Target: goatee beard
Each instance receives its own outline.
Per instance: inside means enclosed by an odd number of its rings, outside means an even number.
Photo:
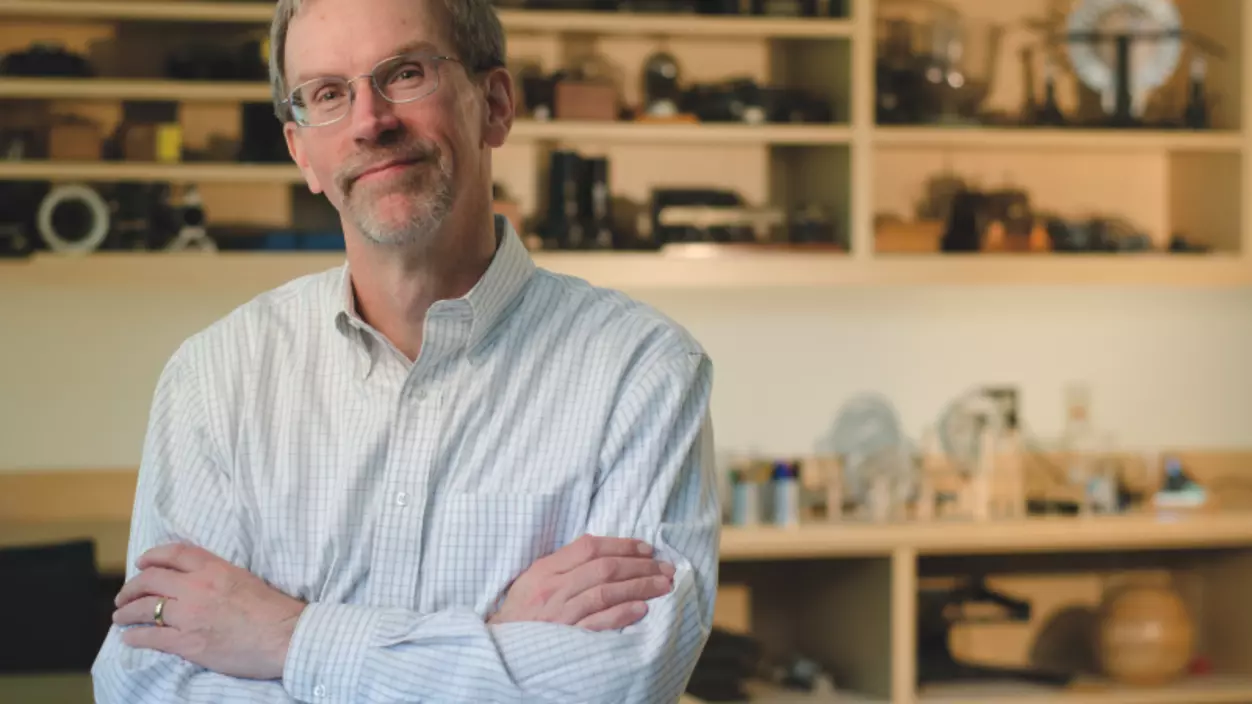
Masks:
[[[337,179],[344,197],[345,215],[366,239],[379,246],[398,247],[426,246],[432,242],[451,209],[454,196],[452,175],[435,149],[407,143],[380,150],[378,154],[364,155],[343,167]],[[416,163],[399,174],[388,176],[386,181],[357,183],[361,174],[372,167],[392,160]],[[387,216],[379,202],[385,198],[405,197],[410,217],[402,219]]]
[[[427,182],[427,174],[417,171],[395,177],[395,181],[377,189],[363,188],[348,198],[348,216],[367,240],[379,246],[408,248],[417,247],[424,248],[434,241],[452,207],[453,197],[450,175],[441,169],[434,177],[434,183]],[[401,193],[406,196],[412,217],[398,222],[380,213],[376,200],[381,197],[393,196]]]

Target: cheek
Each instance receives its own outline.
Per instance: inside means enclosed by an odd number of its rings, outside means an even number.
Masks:
[[[307,156],[307,162],[322,191],[333,203],[337,204],[341,202],[341,194],[335,181],[336,167],[344,161],[336,156],[326,148],[310,150]]]

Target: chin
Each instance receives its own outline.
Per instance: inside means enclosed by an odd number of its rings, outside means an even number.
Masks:
[[[353,217],[358,229],[369,240],[379,245],[392,246],[423,245],[433,241],[447,214],[449,204],[441,199],[428,195],[394,194],[371,200],[369,205]]]
[[[350,218],[367,239],[379,245],[392,246],[425,245],[432,242],[452,206],[451,192],[444,181],[434,184],[418,184],[419,179],[400,179],[394,182],[371,184],[359,184],[350,197],[348,208]]]

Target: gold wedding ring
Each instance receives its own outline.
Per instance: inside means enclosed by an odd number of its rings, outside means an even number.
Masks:
[[[162,627],[166,626],[164,619],[164,611],[167,599],[166,597],[159,597],[155,606],[154,613],[154,622],[157,626]]]

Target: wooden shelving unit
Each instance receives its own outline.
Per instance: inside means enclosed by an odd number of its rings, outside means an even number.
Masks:
[[[831,97],[839,112],[833,125],[680,125],[520,121],[495,163],[498,174],[532,216],[542,206],[542,160],[555,146],[570,147],[610,157],[614,193],[642,203],[656,184],[733,188],[753,205],[818,203],[836,214],[850,251],[762,250],[691,246],[652,252],[535,252],[539,265],[611,287],[681,289],[949,285],[1252,287],[1252,149],[1252,12],[1239,0],[1182,2],[1185,21],[1228,45],[1231,57],[1214,68],[1216,130],[1200,132],[878,126],[874,114],[876,0],[850,0],[849,20],[806,20],[570,12],[501,12],[515,57],[541,60],[547,70],[574,45],[622,58],[628,97],[637,93],[639,64],[662,43],[680,60],[686,80],[711,81],[739,75],[819,89]],[[750,616],[768,647],[783,652],[799,649],[840,667],[842,692],[833,699],[759,688],[753,701],[822,704],[826,701],[889,704],[1022,701],[1079,704],[1190,704],[1252,702],[1252,610],[1245,605],[1252,580],[1252,514],[1230,513],[1163,518],[1040,519],[1022,522],[807,526],[795,529],[725,529],[722,545],[723,582],[751,588]],[[1150,690],[1122,687],[1095,680],[1061,691],[1002,684],[918,687],[916,667],[916,595],[920,583],[967,569],[1002,571],[1012,583],[1041,594],[1057,571],[1081,586],[1128,565],[1185,582],[1202,631],[1200,644],[1214,656],[1217,673]],[[1205,255],[988,255],[886,254],[876,249],[877,215],[912,210],[934,175],[949,172],[1029,190],[1043,209],[1069,213],[1102,211],[1131,218],[1159,243],[1178,231],[1194,235],[1216,251]],[[83,257],[40,255],[24,261],[0,262],[0,275],[19,286],[165,290],[220,286],[222,280],[244,281],[258,292],[342,262],[342,253],[244,252],[238,253],[105,253]],[[0,41],[27,32],[47,39],[63,29],[73,51],[113,36],[119,24],[265,27],[274,8],[270,2],[197,2],[158,0],[0,0]],[[0,162],[0,180],[167,181],[201,184],[210,214],[223,207],[235,217],[282,212],[304,180],[291,164],[52,162]],[[269,87],[258,83],[206,83],[143,79],[1,79],[0,101],[43,100],[114,120],[120,101],[179,101],[190,140],[201,143],[236,114],[238,102],[267,102]],[[64,494],[45,488],[46,504],[60,512],[44,520],[30,513],[35,503],[0,499],[0,540],[37,541],[90,535],[99,539],[101,566],[114,571],[124,565],[129,503],[91,492],[91,505],[69,506]],[[1043,14],[1047,0],[954,0],[956,9],[1014,21]],[[1021,98],[1019,81],[1007,70],[991,102],[1008,109]]]
[[[1252,512],[1236,510],[1233,497],[1228,510],[1078,518],[1057,517],[1016,520],[809,524],[789,528],[723,527],[720,555],[722,590],[737,596],[718,600],[723,620],[746,626],[773,657],[802,654],[838,671],[836,696],[805,694],[758,682],[749,684],[750,701],[774,704],[954,704],[958,702],[1016,702],[1070,704],[1233,704],[1252,700],[1252,609],[1247,604],[1248,585],[1252,583]],[[992,626],[954,634],[954,648],[1014,657],[1066,610],[1091,607],[1103,587],[1127,576],[1175,582],[1195,620],[1198,653],[1209,657],[1214,671],[1155,688],[1133,687],[1084,674],[1064,688],[1003,681],[917,685],[916,649],[917,588],[970,572],[987,575],[990,586],[1032,601],[1034,613],[1030,624]],[[0,472],[0,546],[90,538],[96,540],[98,565],[107,574],[123,572],[136,476],[133,469],[73,471]],[[1205,482],[1222,487],[1222,475],[1235,482],[1252,462],[1252,452],[1180,454]],[[1065,639],[1063,648],[1082,645]]]
[[[602,284],[635,287],[759,287],[929,284],[1247,286],[1252,280],[1252,154],[1243,120],[1252,99],[1252,52],[1235,51],[1252,32],[1252,13],[1241,10],[1237,0],[1184,5],[1184,20],[1226,45],[1231,57],[1212,68],[1216,129],[1203,131],[879,126],[874,116],[877,0],[850,0],[848,19],[804,19],[592,12],[500,11],[514,58],[538,60],[549,68],[571,43],[622,58],[624,97],[636,100],[639,63],[660,42],[681,61],[686,80],[705,81],[741,76],[816,89],[833,99],[837,122],[829,125],[637,124],[518,120],[495,170],[531,218],[545,205],[542,165],[550,149],[571,148],[609,157],[614,195],[645,203],[662,174],[666,185],[730,188],[752,205],[819,205],[834,216],[848,254],[758,252],[730,257],[666,256],[649,253],[540,253],[543,262]],[[984,183],[1025,188],[1046,212],[1125,217],[1159,246],[1178,233],[1213,249],[1205,255],[960,255],[881,252],[875,236],[879,215],[907,215],[925,193],[927,178],[947,171]],[[239,224],[280,222],[302,180],[296,168],[283,164],[156,164],[0,162],[0,180],[27,179],[110,181],[168,180],[202,184],[207,209]],[[272,3],[138,0],[0,0],[0,15],[14,28],[41,27],[41,36],[55,36],[59,26],[75,28],[69,36],[108,36],[115,26],[210,25],[262,32],[272,17]],[[260,83],[207,83],[145,79],[2,79],[0,100],[46,100],[62,105],[151,101],[179,101],[194,141],[228,118],[224,105],[269,100],[269,87]],[[957,9],[1011,23],[1044,11],[1044,0],[1012,4],[959,0]],[[1003,69],[987,107],[1013,110],[1021,97],[1020,75]],[[128,261],[129,270],[166,267],[165,259]],[[237,266],[233,260],[196,260],[211,270]]]

